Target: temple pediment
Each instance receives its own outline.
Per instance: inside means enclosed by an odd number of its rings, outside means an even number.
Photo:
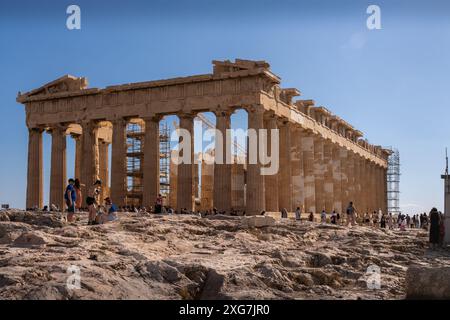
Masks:
[[[87,78],[83,77],[75,77],[70,75],[66,75],[61,77],[38,88],[26,93],[18,93],[17,101],[20,102],[24,99],[36,96],[46,95],[64,92],[73,92],[85,89],[88,87],[88,83]]]

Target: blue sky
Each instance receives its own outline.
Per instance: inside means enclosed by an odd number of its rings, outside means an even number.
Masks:
[[[297,87],[306,99],[312,98],[361,130],[372,143],[399,148],[401,155],[401,203],[407,212],[429,210],[433,205],[443,210],[443,184],[439,177],[445,167],[444,154],[450,131],[445,119],[449,118],[450,92],[449,88],[450,60],[450,1],[345,1],[320,0],[302,1],[265,0],[253,1],[196,1],[17,1],[13,3],[2,1],[0,7],[0,134],[1,166],[0,203],[8,203],[15,207],[24,207],[26,184],[27,132],[23,107],[14,101],[18,91],[27,91],[66,74],[88,77],[91,86],[95,87],[211,72],[211,60],[242,58],[267,60],[282,79],[284,87]],[[69,31],[66,27],[66,7],[74,3],[81,7],[81,30]],[[370,3],[381,7],[382,30],[366,29],[366,9]],[[44,142],[45,176],[49,175],[50,137],[46,135]],[[69,139],[68,162],[73,160],[73,147]],[[241,117],[234,116],[234,126],[242,125]],[[49,185],[46,177],[46,196]]]

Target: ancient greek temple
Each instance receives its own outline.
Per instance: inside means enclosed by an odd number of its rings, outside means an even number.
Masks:
[[[230,210],[237,203],[250,215],[279,211],[283,208],[292,211],[301,206],[305,212],[333,211],[343,212],[349,201],[353,201],[360,212],[382,209],[386,213],[387,201],[387,188],[386,173],[389,150],[370,144],[357,129],[322,106],[316,106],[313,100],[293,100],[301,94],[296,88],[281,88],[281,79],[271,71],[266,61],[237,60],[233,61],[213,61],[213,73],[208,74],[112,86],[101,89],[88,87],[86,78],[65,76],[27,93],[19,93],[17,101],[25,105],[27,126],[29,131],[26,207],[43,207],[43,132],[50,133],[52,138],[51,157],[50,202],[64,208],[63,194],[66,182],[66,136],[76,139],[75,174],[86,186],[100,178],[106,186],[105,190],[116,204],[122,207],[126,202],[126,158],[127,154],[126,127],[130,121],[140,121],[145,129],[143,136],[142,182],[142,206],[153,206],[159,191],[159,122],[165,115],[179,116],[179,127],[193,134],[194,117],[200,112],[213,112],[216,116],[216,127],[224,134],[230,127],[230,117],[238,108],[248,111],[248,129],[279,129],[280,166],[277,174],[261,175],[261,164],[248,163],[243,167],[227,164],[216,164],[202,171],[203,209],[215,207],[219,210]],[[195,191],[198,186],[198,164],[194,163],[194,148],[190,148],[192,164],[180,164],[171,170],[177,173],[170,183],[171,205],[177,209],[195,210]],[[111,169],[108,160],[109,144],[111,144]]]

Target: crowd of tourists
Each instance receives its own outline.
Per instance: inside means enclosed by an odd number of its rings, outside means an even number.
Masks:
[[[429,241],[432,248],[436,248],[439,246],[443,246],[445,234],[445,230],[444,215],[435,208],[432,209],[429,214],[425,213],[410,215],[400,213],[396,215],[383,213],[381,209],[371,212],[359,213],[354,204],[350,202],[345,211],[345,217],[335,210],[328,214],[324,209],[320,214],[320,223],[324,224],[328,223],[336,225],[343,225],[350,226],[361,225],[384,229],[406,231],[406,229],[423,229],[429,232]],[[302,222],[302,210],[298,206],[295,211],[295,220]],[[311,222],[315,222],[315,216],[312,211],[307,214],[307,220]],[[286,209],[281,209],[281,218],[288,218]]]

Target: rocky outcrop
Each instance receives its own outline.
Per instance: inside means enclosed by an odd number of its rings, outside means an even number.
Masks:
[[[450,267],[434,267],[412,266],[408,268],[406,275],[406,297],[409,299],[431,299],[450,300]]]
[[[391,299],[402,299],[407,297],[445,296],[446,276],[440,274],[422,275],[421,271],[406,271],[410,265],[450,267],[450,253],[444,250],[432,251],[427,250],[427,233],[411,229],[405,232],[381,230],[361,226],[350,228],[283,219],[276,222],[270,217],[236,217],[218,216],[203,218],[192,215],[155,215],[119,214],[119,220],[105,225],[87,226],[87,214],[77,214],[80,220],[72,224],[63,223],[57,214],[10,211],[4,213],[0,222],[0,299]],[[371,289],[366,285],[370,279],[369,266],[380,267],[381,285],[380,289]],[[67,286],[78,273],[80,288]],[[428,280],[414,287],[420,277]],[[432,287],[432,283],[439,283],[438,287]]]

